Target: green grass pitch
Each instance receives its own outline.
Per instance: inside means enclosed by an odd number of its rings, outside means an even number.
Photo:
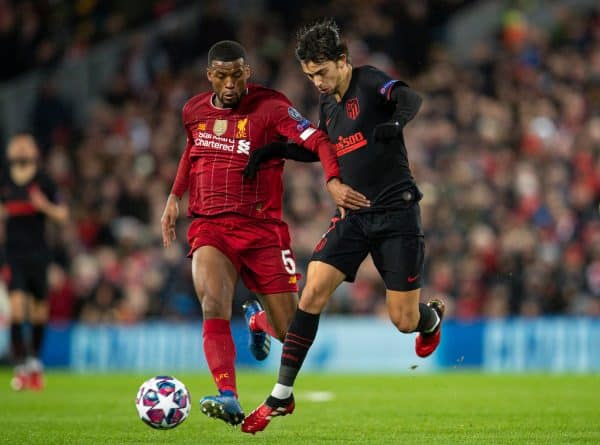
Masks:
[[[276,444],[281,445],[304,444],[522,444],[600,444],[600,375],[491,375],[472,373],[365,375],[301,374],[296,387],[297,408],[294,415],[275,419],[265,432],[252,436],[202,415],[196,404],[200,397],[214,392],[210,375],[175,375],[189,387],[194,403],[190,417],[175,430],[159,431],[149,428],[137,418],[134,401],[138,386],[151,375],[112,374],[86,375],[50,372],[47,376],[47,389],[41,393],[14,393],[8,387],[10,372],[0,370],[0,407],[3,425],[0,431],[0,444],[217,444]],[[247,414],[267,396],[275,379],[275,375],[243,372],[238,378],[242,404]],[[314,392],[330,392],[331,399],[320,397]]]

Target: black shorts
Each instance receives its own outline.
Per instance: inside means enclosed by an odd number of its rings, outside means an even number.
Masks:
[[[403,209],[358,213],[349,213],[344,219],[333,218],[330,227],[316,247],[311,259],[332,265],[346,275],[346,281],[353,282],[360,265],[370,252],[375,265],[388,290],[407,291],[421,288],[424,269],[424,238],[421,226],[419,205],[415,202]]]
[[[7,262],[10,268],[10,274],[9,291],[20,290],[29,293],[37,300],[44,300],[47,296],[48,290],[47,273],[49,265],[49,260],[48,255],[34,254],[27,256],[22,256],[8,255]]]

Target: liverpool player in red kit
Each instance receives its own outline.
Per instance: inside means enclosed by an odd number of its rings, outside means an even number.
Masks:
[[[372,254],[373,261],[386,286],[386,301],[390,318],[399,331],[406,333],[417,332],[416,353],[423,358],[430,355],[440,343],[440,327],[445,305],[435,298],[427,304],[419,303],[424,261],[424,239],[420,221],[419,201],[422,196],[411,174],[402,129],[417,113],[421,104],[421,98],[405,84],[370,66],[353,67],[350,62],[347,47],[340,39],[337,26],[333,21],[323,21],[299,32],[296,54],[305,74],[320,92],[320,128],[324,129],[335,144],[343,181],[365,195],[371,202],[370,208],[343,210],[333,219],[330,228],[316,247],[308,267],[307,279],[298,308],[285,338],[277,383],[268,399],[247,417],[242,426],[242,431],[252,433],[264,430],[273,417],[291,414],[295,408],[293,385],[317,332],[320,314],[336,288],[344,281],[353,281],[359,266],[368,254]],[[256,171],[256,158],[278,157],[295,158],[296,153],[306,151],[292,144],[271,144],[255,154],[249,163],[247,174]]]
[[[287,226],[282,220],[282,160],[271,160],[252,181],[242,176],[251,152],[270,142],[290,140],[317,154],[323,166],[329,191],[338,205],[354,209],[370,205],[365,197],[340,181],[337,160],[331,143],[323,132],[315,128],[293,108],[285,96],[271,89],[247,83],[250,73],[244,48],[237,42],[221,41],[209,50],[207,76],[214,90],[192,97],[183,108],[183,120],[187,135],[187,144],[180,161],[176,178],[161,220],[164,246],[168,247],[175,237],[175,224],[178,213],[178,201],[187,189],[189,193],[188,217],[194,218],[188,230],[194,286],[203,310],[203,341],[205,357],[219,392],[217,396],[204,397],[200,402],[203,413],[234,425],[241,423],[244,416],[238,400],[234,365],[235,351],[230,329],[230,322],[234,289],[239,277],[246,286],[260,297],[266,312],[255,303],[246,304],[246,313],[255,343],[251,349],[257,358],[264,358],[265,344],[255,344],[266,338],[265,332],[283,341],[297,304],[297,274]]]

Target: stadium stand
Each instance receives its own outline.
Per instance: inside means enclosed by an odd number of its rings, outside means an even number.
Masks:
[[[401,6],[385,9],[396,2],[356,2],[356,9],[342,8],[342,2],[332,2],[336,11],[356,65],[372,64],[397,75],[425,96],[424,107],[405,132],[412,168],[425,195],[422,210],[428,245],[424,296],[447,295],[450,317],[466,319],[512,315],[581,314],[600,316],[600,116],[600,9],[585,13],[562,8],[551,26],[538,27],[510,10],[493,40],[479,43],[465,63],[453,61],[443,43],[444,14],[427,9],[425,2],[403,2]],[[311,17],[297,13],[300,2],[280,2],[269,14],[227,15],[213,2],[197,22],[206,33],[171,31],[149,41],[135,34],[128,42],[116,74],[89,110],[84,126],[75,121],[72,99],[63,97],[51,81],[44,84],[32,108],[30,124],[44,149],[47,168],[71,206],[73,218],[65,230],[54,232],[56,260],[50,275],[53,320],[130,323],[156,317],[176,320],[201,317],[193,292],[185,244],[186,219],[180,221],[177,247],[166,252],[161,247],[159,218],[185,142],[180,120],[181,107],[190,96],[209,87],[205,77],[205,51],[213,41],[225,37],[240,39],[248,50],[254,81],[282,90],[307,115],[316,120],[316,97],[293,57],[293,35],[288,31]],[[320,166],[289,163],[286,169],[285,209],[299,265],[304,270],[311,251],[328,224],[332,206],[324,188]],[[141,20],[124,20],[117,10],[106,11],[98,25],[93,10],[81,16],[73,9],[63,17],[74,46],[64,48],[50,38],[49,30],[34,31],[22,54],[26,62],[3,63],[2,79],[55,61],[58,54],[75,52]],[[355,284],[340,286],[327,310],[331,313],[367,314],[385,312],[384,289],[372,264],[367,259]],[[17,19],[35,28],[36,14],[29,1],[2,19],[1,55]],[[156,2],[155,18],[169,2]],[[238,301],[247,297],[244,289],[238,288]],[[420,28],[429,34],[415,40]]]

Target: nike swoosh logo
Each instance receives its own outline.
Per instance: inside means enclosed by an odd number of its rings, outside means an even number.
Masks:
[[[420,274],[418,274],[414,276],[409,276],[407,277],[407,281],[410,283],[414,283],[412,282],[416,281]]]

